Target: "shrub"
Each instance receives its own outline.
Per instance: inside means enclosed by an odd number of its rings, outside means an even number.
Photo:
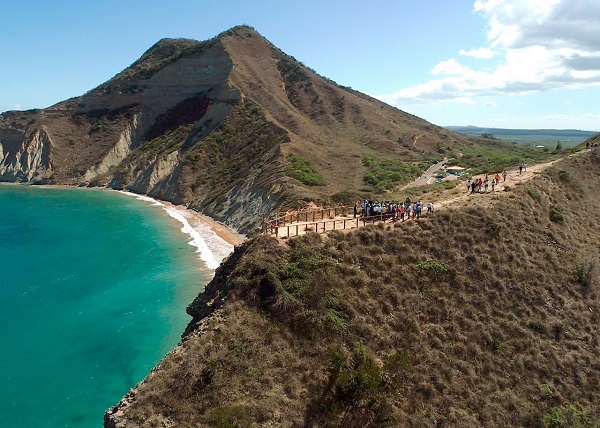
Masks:
[[[395,393],[399,387],[400,377],[404,369],[408,364],[408,354],[397,352],[383,360],[383,365],[377,363],[374,357],[361,340],[349,355],[341,350],[333,349],[329,351],[328,379],[320,406],[322,412],[334,417],[342,416],[340,426],[352,426],[351,421],[357,422],[362,421],[363,425],[368,425],[367,421],[377,420],[382,423],[388,419],[387,410],[387,398]]]
[[[423,169],[410,163],[397,159],[391,159],[381,160],[377,159],[373,156],[369,156],[363,159],[363,165],[368,169],[363,179],[364,183],[370,186],[369,191],[380,192],[392,189],[398,185],[409,181],[419,176]]]
[[[416,268],[421,270],[432,271],[436,273],[447,273],[449,270],[449,265],[445,263],[441,263],[433,261],[423,261],[425,262],[420,262],[415,265]]]
[[[593,259],[587,259],[577,263],[576,267],[577,277],[579,282],[583,285],[586,290],[590,289],[596,274],[598,265],[597,261]]]
[[[543,420],[543,428],[575,428],[584,427],[580,411],[576,407],[569,405],[566,409],[556,408],[552,408],[545,416]]]
[[[541,194],[535,189],[530,187],[530,188],[527,189],[527,191],[531,198],[538,202],[542,201],[541,200]]]
[[[296,179],[308,186],[321,186],[325,184],[323,179],[316,171],[313,165],[307,160],[298,154],[290,153],[287,160],[290,162],[290,166],[286,170],[287,175]]]
[[[564,222],[564,218],[561,211],[560,207],[556,206],[551,206],[550,208],[549,217],[552,222],[558,223],[562,223]]]

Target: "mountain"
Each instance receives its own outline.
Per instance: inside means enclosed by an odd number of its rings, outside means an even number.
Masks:
[[[210,40],[201,42],[183,39],[163,39],[153,46],[137,61],[110,80],[85,94],[44,109],[6,112],[0,115],[0,180],[85,186],[105,186],[145,194],[199,210],[246,233],[255,231],[263,218],[275,210],[313,201],[319,203],[348,202],[359,196],[381,193],[418,175],[431,163],[453,151],[500,143],[469,137],[446,130],[320,76],[274,46],[250,27],[242,26],[229,30]],[[508,145],[501,150],[515,150]]]

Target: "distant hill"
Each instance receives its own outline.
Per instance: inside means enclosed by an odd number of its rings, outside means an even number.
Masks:
[[[484,134],[499,135],[513,135],[518,136],[529,135],[542,136],[569,137],[579,138],[584,140],[597,134],[597,131],[587,131],[571,129],[518,129],[496,128],[487,128],[472,126],[445,126],[444,128],[463,134],[468,135],[480,136]]]
[[[6,112],[0,115],[0,180],[110,187],[140,193],[197,209],[244,232],[255,231],[263,218],[274,211],[313,201],[320,204],[351,202],[358,197],[384,195],[417,176],[433,162],[443,157],[460,157],[465,164],[486,168],[480,161],[485,158],[496,169],[524,159],[534,163],[536,155],[526,151],[518,152],[511,145],[451,132],[324,78],[281,51],[250,27],[242,26],[224,32],[211,40],[164,39],[155,44],[137,61],[110,80],[80,96],[44,109]]]

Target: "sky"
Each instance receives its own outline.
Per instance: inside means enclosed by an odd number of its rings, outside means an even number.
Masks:
[[[340,84],[371,95],[389,104],[440,126],[469,125],[485,127],[600,130],[600,0],[595,0],[288,0],[51,0],[0,0],[0,111],[44,108],[69,98],[81,95],[108,80],[138,59],[145,51],[162,38],[209,39],[236,25],[250,25],[276,46],[320,74]]]

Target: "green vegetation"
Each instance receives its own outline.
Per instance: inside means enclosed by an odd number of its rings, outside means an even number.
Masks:
[[[291,152],[288,156],[288,160],[290,165],[286,170],[287,175],[296,179],[308,186],[320,186],[325,184],[323,179],[316,171],[313,165],[308,160],[297,154]]]
[[[549,217],[552,222],[559,223],[563,223],[564,221],[564,217],[560,208],[560,207],[554,205],[554,206],[550,206]]]
[[[321,399],[320,408],[321,412],[335,416],[340,419],[340,426],[367,426],[374,421],[380,424],[389,420],[389,410],[388,395],[400,387],[400,379],[403,369],[407,367],[409,359],[407,354],[397,352],[385,359],[382,366],[377,363],[372,353],[368,350],[363,342],[359,342],[349,355],[344,350],[334,349],[329,351],[329,359],[327,387]]]
[[[363,159],[363,164],[367,169],[363,180],[369,187],[367,191],[378,193],[393,189],[399,185],[410,181],[419,176],[424,171],[423,164],[419,165],[405,162],[399,159],[378,159],[373,156],[368,156]]]
[[[182,147],[183,153],[182,166],[186,179],[182,184],[187,199],[197,198],[201,195],[206,199],[207,189],[210,189],[210,196],[206,201],[221,200],[229,190],[246,179],[249,174],[260,171],[266,172],[272,169],[271,160],[275,154],[272,150],[282,143],[288,140],[287,133],[267,121],[261,108],[248,100],[237,105],[227,119],[216,129],[198,141],[193,133],[186,139]]]
[[[460,158],[460,165],[464,167],[469,168],[469,172],[473,175],[485,173],[495,173],[509,168],[513,168],[517,166],[522,162],[531,164],[544,161],[549,159],[550,155],[540,151],[531,149],[521,146],[498,141],[490,140],[488,144],[458,145],[454,147],[453,152],[459,152],[463,154]]]
[[[527,190],[528,193],[531,198],[540,203],[542,198],[541,195],[536,189],[532,187],[528,187]]]
[[[449,270],[449,266],[447,263],[443,263],[432,261],[427,261],[423,262],[420,262],[415,265],[416,268],[421,270],[428,271],[432,271],[436,273],[447,273]]]
[[[575,406],[570,405],[565,408],[552,408],[544,418],[543,423],[543,428],[583,428],[590,425],[584,424],[581,413]]]
[[[598,263],[596,259],[590,258],[589,257],[584,260],[577,262],[576,268],[577,278],[579,282],[583,285],[586,291],[589,291],[597,275],[598,271]]]

